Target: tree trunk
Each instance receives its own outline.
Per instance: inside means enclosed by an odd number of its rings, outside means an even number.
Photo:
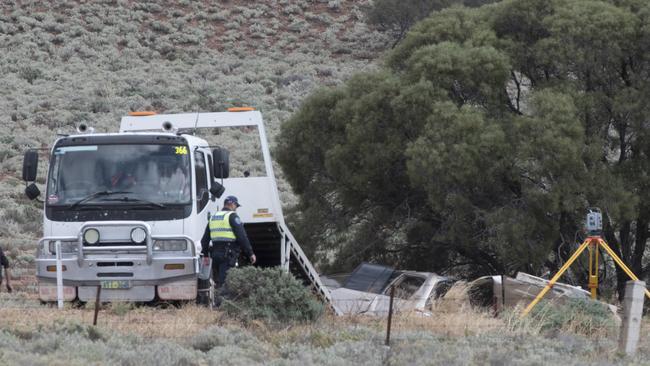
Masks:
[[[622,254],[622,248],[624,245],[615,238],[614,230],[611,225],[607,225],[604,229],[604,238],[616,255],[623,260],[623,262],[627,263],[627,261]],[[628,279],[627,275],[624,270],[617,265],[615,265],[616,271],[617,286],[617,290],[619,301],[623,300],[625,284]]]
[[[643,264],[642,262],[646,248],[647,242],[650,235],[648,228],[649,222],[649,218],[647,214],[641,213],[638,218],[636,225],[635,246],[632,258],[631,259],[631,269],[637,276],[642,277],[643,275]],[[639,278],[642,280],[644,278]]]

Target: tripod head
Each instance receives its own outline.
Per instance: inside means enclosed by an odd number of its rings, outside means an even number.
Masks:
[[[585,230],[589,236],[600,236],[602,233],[602,214],[599,208],[588,208],[588,212],[586,216],[585,226]]]

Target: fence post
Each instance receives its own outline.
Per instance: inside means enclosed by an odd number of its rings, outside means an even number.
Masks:
[[[98,285],[97,287],[96,300],[94,312],[93,326],[96,326],[97,324],[98,314],[100,306],[101,302],[100,304],[101,285]]]
[[[387,333],[385,343],[386,346],[389,346],[390,339],[391,325],[392,321],[393,307],[394,295],[395,287],[391,286],[388,316],[387,323]]]
[[[635,354],[638,345],[641,323],[646,284],[642,281],[629,281],[626,283],[623,306],[623,315],[619,340],[619,344],[618,351],[631,356]]]
[[[62,267],[61,245],[61,241],[57,240],[55,243],[56,257],[56,271],[57,293],[57,301],[58,309],[63,309],[63,290]]]
[[[505,310],[506,302],[506,297],[505,284],[505,276],[503,275],[501,275],[501,281],[502,299],[502,307],[501,311],[503,312]]]

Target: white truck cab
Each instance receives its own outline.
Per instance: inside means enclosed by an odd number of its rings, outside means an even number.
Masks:
[[[239,108],[228,112],[173,114],[138,113],[122,118],[119,133],[92,133],[90,128],[80,125],[79,134],[61,137],[52,145],[44,200],[43,237],[39,240],[36,261],[39,296],[42,301],[55,301],[57,297],[56,274],[56,242],[60,241],[63,275],[63,292],[65,300],[93,301],[100,287],[102,301],[194,300],[197,296],[197,280],[202,238],[210,216],[222,207],[222,195],[236,195],[242,205],[238,211],[257,257],[259,267],[279,266],[294,273],[313,286],[318,294],[329,302],[329,292],[287,228],[283,216],[261,114],[248,108]],[[229,177],[229,152],[211,145],[193,134],[203,128],[244,127],[254,127],[258,129],[265,170],[264,176],[248,177]],[[41,195],[35,184],[38,159],[37,150],[28,150],[25,155],[22,178],[28,183],[26,194],[31,200]]]

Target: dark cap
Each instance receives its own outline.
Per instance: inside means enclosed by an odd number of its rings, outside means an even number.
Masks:
[[[235,196],[227,196],[224,200],[224,205],[229,203],[233,203],[238,207],[242,206],[238,203],[238,198]]]

